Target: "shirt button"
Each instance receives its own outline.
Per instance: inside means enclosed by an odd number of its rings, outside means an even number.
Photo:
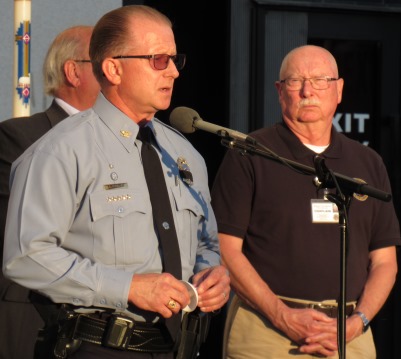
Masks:
[[[165,230],[168,230],[170,227],[168,222],[163,222],[162,225]]]
[[[124,208],[123,207],[119,207],[117,211],[119,212],[117,213],[123,213],[124,212]]]
[[[100,302],[100,304],[104,305],[106,302],[106,300],[105,299],[101,299]]]

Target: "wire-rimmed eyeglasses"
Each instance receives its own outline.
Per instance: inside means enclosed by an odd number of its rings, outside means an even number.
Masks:
[[[305,81],[310,81],[312,88],[316,89],[317,90],[324,90],[329,88],[330,82],[339,80],[337,79],[339,78],[334,78],[326,76],[318,76],[320,77],[304,78],[288,78],[278,81],[281,83],[285,83],[287,88],[290,90],[300,90],[304,85]]]
[[[81,59],[76,59],[78,60],[74,60],[72,61],[83,63],[91,63],[91,60]]]
[[[132,58],[137,59],[148,59],[151,66],[154,70],[163,70],[167,68],[170,59],[172,60],[178,70],[181,70],[185,66],[186,58],[186,54],[167,55],[169,54],[155,54],[153,55],[124,55],[114,56],[113,59],[128,59]]]

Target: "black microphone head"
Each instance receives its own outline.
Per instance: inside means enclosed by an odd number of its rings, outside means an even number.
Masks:
[[[198,113],[194,110],[190,108],[186,107],[176,107],[171,113],[169,119],[171,125],[176,129],[183,133],[192,133],[197,129],[193,125],[194,121],[201,119]]]

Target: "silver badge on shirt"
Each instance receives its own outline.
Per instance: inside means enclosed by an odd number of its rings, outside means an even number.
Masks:
[[[180,176],[183,181],[184,182],[188,185],[191,186],[193,183],[193,177],[188,164],[185,158],[181,157],[178,157],[177,162],[177,164],[179,171]]]

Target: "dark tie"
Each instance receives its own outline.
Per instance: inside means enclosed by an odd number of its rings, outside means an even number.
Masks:
[[[138,137],[142,142],[141,156],[146,180],[148,187],[153,214],[153,218],[158,237],[162,255],[163,271],[170,273],[177,279],[182,279],[182,274],[180,253],[176,231],[171,206],[162,168],[159,157],[154,147],[151,145],[152,141],[155,143],[153,132],[149,127],[141,126],[139,132]],[[174,341],[175,340],[181,323],[181,315],[179,314],[166,320],[166,325]]]

